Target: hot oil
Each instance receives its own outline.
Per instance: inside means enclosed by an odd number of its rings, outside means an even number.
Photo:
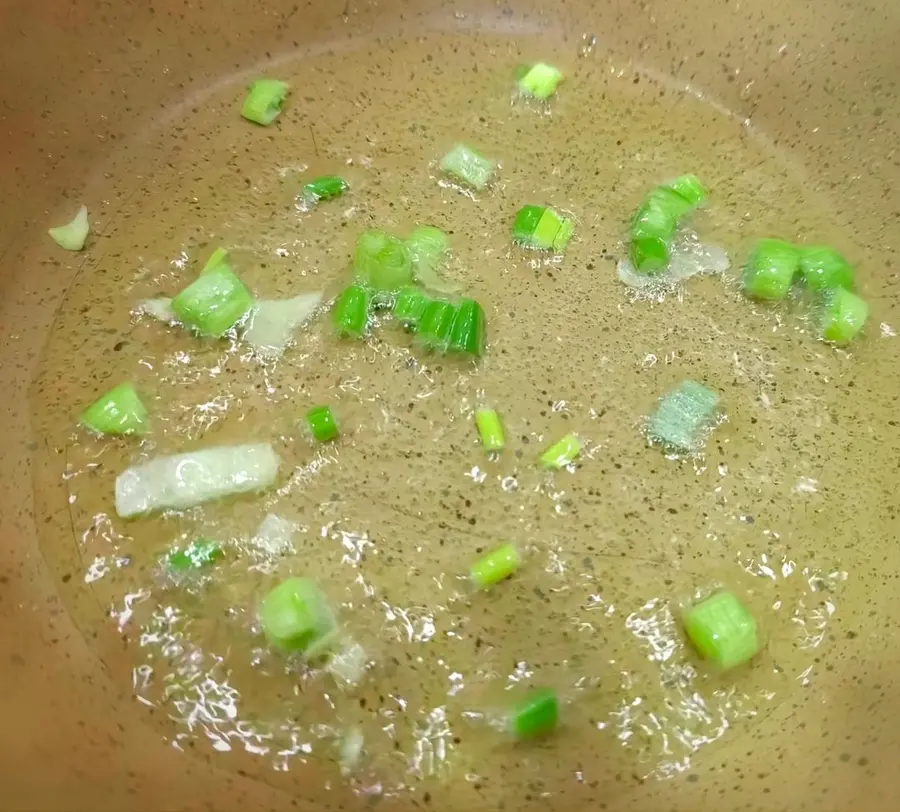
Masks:
[[[833,229],[826,203],[807,194],[803,175],[743,124],[696,96],[594,54],[588,60],[528,39],[434,37],[374,44],[270,68],[295,89],[277,125],[261,130],[238,118],[242,79],[200,100],[134,150],[135,192],[102,228],[102,255],[73,286],[57,318],[32,404],[36,428],[46,439],[44,465],[66,483],[68,502],[40,487],[35,496],[48,517],[68,508],[71,533],[45,532],[44,555],[61,563],[79,548],[84,586],[111,617],[82,612],[85,634],[112,627],[124,638],[130,670],[114,674],[162,717],[173,745],[240,754],[268,769],[292,770],[305,761],[335,762],[347,731],[363,732],[364,754],[347,779],[366,796],[440,792],[444,808],[535,801],[573,785],[610,800],[640,782],[693,773],[721,744],[750,734],[763,717],[816,682],[832,648],[831,625],[854,581],[860,555],[847,540],[876,533],[884,510],[867,480],[880,445],[864,421],[885,415],[886,403],[871,390],[887,346],[875,328],[849,353],[817,343],[800,305],[766,308],[743,301],[731,276],[693,279],[663,301],[633,301],[615,275],[625,221],[646,191],[663,179],[691,170],[713,191],[710,206],[693,223],[699,234],[726,247],[736,268],[755,235],[828,241],[860,261],[865,292],[865,253]],[[418,352],[407,335],[387,322],[362,343],[335,339],[323,311],[278,362],[261,365],[238,343],[204,341],[130,313],[140,299],[177,292],[217,244],[233,248],[234,267],[258,296],[271,298],[321,290],[330,298],[350,279],[349,259],[356,236],[369,226],[405,234],[416,222],[437,225],[452,235],[453,256],[445,275],[486,307],[489,350],[479,365]],[[150,456],[219,444],[271,440],[284,461],[278,487],[262,495],[126,522],[113,513],[113,483],[119,470]],[[373,662],[359,688],[344,692],[328,675],[268,651],[255,619],[258,597],[287,575],[309,575],[321,584]],[[724,676],[711,673],[687,651],[677,625],[681,605],[722,585],[737,591],[758,616],[767,646],[752,667]],[[677,461],[646,445],[640,425],[659,395],[688,377],[721,391],[726,416],[700,457]],[[94,439],[73,424],[80,407],[124,378],[134,381],[152,413],[153,429],[144,440]],[[576,218],[576,237],[562,260],[548,260],[509,248],[509,226],[515,210],[527,201],[550,205]],[[560,731],[542,744],[516,745],[497,729],[512,697],[531,684],[555,687],[565,703]],[[438,182],[435,161],[459,140],[502,163],[495,188],[473,196]],[[227,557],[199,578],[172,586],[160,578],[158,562],[168,548],[200,536],[219,540]],[[478,553],[507,540],[519,545],[527,560],[518,576],[485,594],[473,594],[464,575]],[[558,63],[569,77],[547,107],[513,100],[510,87],[515,64],[535,57]],[[485,401],[502,414],[510,446],[497,460],[478,447],[471,415]],[[257,525],[272,511],[298,524],[292,553],[267,556],[251,540]],[[573,470],[543,473],[534,465],[540,450],[570,431],[586,439],[586,451]],[[346,177],[350,194],[308,212],[295,206],[301,184],[324,172]],[[327,402],[340,417],[338,442],[317,448],[302,428],[306,409]]]

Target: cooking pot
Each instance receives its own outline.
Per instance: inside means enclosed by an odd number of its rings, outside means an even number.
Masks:
[[[464,37],[483,29],[498,37],[544,36],[550,48],[591,60],[598,72],[632,65],[716,106],[803,170],[813,191],[827,201],[836,229],[853,236],[874,316],[866,339],[875,346],[857,369],[862,398],[847,438],[847,457],[854,465],[874,447],[885,464],[869,471],[868,488],[828,493],[833,508],[821,518],[809,513],[810,536],[822,543],[820,564],[845,574],[848,583],[828,628],[830,647],[785,695],[691,758],[689,769],[652,777],[634,760],[592,744],[579,764],[557,765],[551,749],[534,757],[535,779],[553,761],[538,789],[511,782],[492,797],[500,809],[531,808],[719,812],[895,810],[899,783],[890,758],[900,750],[900,701],[893,698],[900,662],[896,491],[900,442],[893,326],[900,326],[896,251],[900,238],[898,149],[900,8],[884,0],[770,3],[760,0],[501,2],[267,0],[263,3],[154,0],[143,3],[6,1],[0,11],[4,89],[0,97],[0,143],[5,193],[0,201],[2,382],[7,443],[2,458],[0,649],[2,653],[2,808],[9,810],[110,810],[357,809],[379,802],[386,808],[481,808],[477,793],[362,795],[312,759],[283,772],[243,751],[224,753],[179,743],[163,710],[137,702],[127,635],[85,581],[82,545],[67,511],[66,449],[32,420],[32,405],[45,391],[35,385],[48,339],[68,292],[80,275],[111,273],[102,238],[120,226],[116,216],[142,195],[154,195],[153,176],[178,150],[194,148],[179,128],[188,111],[203,106],[222,84],[250,78],[260,61],[276,64],[342,49],[351,60],[358,42],[389,42],[431,31]],[[92,212],[96,237],[83,254],[62,253],[46,236],[46,228],[69,218],[82,201]],[[854,374],[836,384],[853,396]]]

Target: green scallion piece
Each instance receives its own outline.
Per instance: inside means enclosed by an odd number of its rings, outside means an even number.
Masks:
[[[507,543],[493,550],[479,559],[471,568],[470,577],[475,586],[481,589],[486,589],[513,575],[519,564],[519,557],[517,549],[513,544]]]
[[[660,186],[653,190],[646,199],[644,205],[648,206],[661,210],[672,217],[676,221],[683,216],[693,210],[694,205],[686,199],[668,187]]]
[[[774,301],[783,299],[789,291],[800,266],[800,252],[793,244],[777,239],[761,239],[757,243],[744,270],[742,282],[744,292],[750,297],[761,300]]]
[[[549,688],[534,689],[520,702],[515,706],[510,715],[509,721],[511,732],[520,740],[542,737],[554,731],[558,724],[559,714],[559,702],[556,692]]]
[[[335,439],[339,434],[337,423],[334,414],[329,406],[320,406],[312,408],[308,411],[306,417],[307,423],[314,437],[318,442],[323,443],[329,442]]]
[[[553,66],[543,63],[536,63],[529,68],[525,74],[518,79],[518,85],[520,92],[541,100],[545,100],[551,97],[555,92],[557,87],[564,77],[562,72]]]
[[[662,272],[668,266],[670,258],[670,244],[676,232],[680,219],[686,215],[706,199],[707,193],[697,177],[693,175],[684,175],[653,189],[632,218],[629,228],[629,257],[633,266],[638,272],[649,275]]]
[[[90,227],[87,206],[81,206],[73,219],[65,225],[50,228],[47,233],[63,249],[71,251],[79,251],[83,249],[90,231]]]
[[[805,283],[810,288],[816,290],[828,290],[836,288],[842,288],[852,291],[855,286],[855,276],[853,268],[850,264],[839,252],[828,246],[811,246],[800,248],[800,272]]]
[[[718,393],[694,381],[687,380],[662,397],[649,420],[648,435],[651,440],[664,446],[687,452],[695,451],[699,449],[704,439],[704,432],[714,424],[720,397]]]
[[[171,306],[180,321],[206,335],[217,337],[221,336],[239,322],[253,306],[254,302],[251,293],[225,262],[221,262],[203,273],[191,284],[179,293],[172,301]]]
[[[222,548],[215,542],[205,539],[199,539],[192,541],[184,550],[176,549],[169,552],[166,557],[166,567],[172,571],[183,572],[203,567],[213,563],[224,555]]]
[[[707,198],[709,194],[697,176],[692,174],[687,174],[678,177],[664,184],[663,187],[671,190],[677,194],[686,201],[692,208],[701,205]]]
[[[210,255],[200,272],[201,275],[204,274],[220,265],[220,264],[228,262],[229,254],[228,250],[223,247],[218,247]]]
[[[730,592],[724,591],[715,594],[691,607],[683,616],[683,624],[687,637],[700,656],[716,665],[720,670],[727,670],[746,663],[759,651],[759,644],[755,619],[738,598]]]
[[[295,577],[286,580],[268,592],[260,604],[259,617],[266,636],[271,644],[285,652],[299,652],[309,657],[314,657],[325,652],[338,635],[336,621],[325,597],[316,585],[308,579]]]
[[[462,299],[456,307],[456,313],[449,336],[448,349],[454,352],[460,352],[480,358],[484,352],[486,336],[486,324],[484,310],[477,301],[470,299]]]
[[[478,153],[465,145],[457,144],[441,159],[439,167],[444,173],[477,190],[483,190],[489,183],[496,167],[495,162],[482,156]]]
[[[651,195],[639,209],[632,221],[630,232],[630,257],[636,270],[643,273],[651,273],[662,270],[669,262],[669,245],[677,227],[678,217],[676,206],[666,206],[660,197]]]
[[[339,335],[346,337],[362,338],[368,329],[370,311],[372,306],[372,294],[368,289],[360,285],[351,285],[344,290],[335,301],[332,312],[332,317],[335,328]]]
[[[122,383],[101,396],[82,413],[79,421],[86,427],[100,434],[113,435],[144,434],[147,429],[148,412],[132,383]]]
[[[568,434],[545,450],[540,457],[540,462],[544,467],[557,469],[565,467],[572,463],[578,456],[582,448],[582,441],[574,434]]]
[[[395,298],[393,308],[393,315],[404,326],[414,330],[417,328],[426,309],[432,300],[418,288],[410,287],[401,290]]]
[[[337,197],[343,194],[349,187],[347,183],[339,177],[335,176],[324,176],[302,186],[302,198],[309,203],[316,203],[323,200],[329,200]]]
[[[669,264],[669,249],[667,240],[660,237],[643,237],[637,238],[633,237],[630,242],[629,251],[629,257],[635,269],[641,273],[650,274],[661,272]]]
[[[512,228],[513,241],[523,247],[535,250],[552,250],[562,252],[570,240],[574,230],[574,224],[570,219],[562,217],[551,208],[532,205],[526,205],[517,212]]]
[[[412,262],[404,241],[379,230],[371,230],[363,233],[357,241],[354,263],[359,279],[364,283],[378,291],[394,291],[413,282]]]
[[[543,206],[529,204],[521,208],[517,213],[512,226],[512,233],[513,241],[518,244],[529,246],[533,235],[546,210]]]
[[[445,351],[449,343],[457,313],[456,308],[451,303],[440,300],[432,300],[426,307],[420,320],[416,335],[416,339],[420,345],[426,348],[441,352]]]
[[[505,437],[501,421],[496,411],[492,409],[478,409],[475,413],[474,419],[482,445],[488,452],[497,452],[505,449]]]
[[[250,121],[265,126],[271,124],[280,114],[289,91],[289,85],[283,81],[263,78],[255,81],[251,84],[241,110],[241,116]]]
[[[820,320],[821,337],[825,340],[840,345],[846,344],[853,340],[862,329],[869,315],[869,308],[866,302],[859,296],[842,288],[836,288],[824,293],[821,307]]]

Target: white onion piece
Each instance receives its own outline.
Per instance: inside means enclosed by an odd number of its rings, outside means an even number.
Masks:
[[[291,339],[293,331],[309,319],[322,301],[322,293],[303,294],[289,299],[258,301],[250,312],[243,338],[261,357],[268,359],[276,358],[281,355]]]
[[[127,469],[117,477],[115,485],[115,506],[119,516],[130,517],[158,509],[184,509],[220,497],[263,490],[274,483],[281,460],[269,443],[214,447],[198,451],[160,457]]]

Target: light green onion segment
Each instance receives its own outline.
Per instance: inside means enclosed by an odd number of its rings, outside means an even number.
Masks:
[[[722,591],[692,606],[683,614],[683,623],[686,635],[698,654],[722,670],[727,670],[743,664],[750,660],[759,650],[756,621],[740,600],[730,592]]]
[[[412,261],[405,242],[380,230],[371,230],[363,233],[358,239],[354,259],[354,265],[360,282],[377,291],[393,292],[412,283],[413,279]]]
[[[752,298],[767,301],[774,301],[782,299],[787,295],[800,268],[800,252],[796,246],[782,240],[766,238],[757,242],[744,269],[742,280],[743,291]]]
[[[222,261],[200,275],[171,301],[171,306],[180,321],[204,335],[220,337],[239,322],[255,304],[252,295],[243,283],[234,273],[226,262]]]
[[[270,644],[287,653],[299,652],[310,659],[326,653],[337,635],[337,624],[333,613],[324,595],[313,581],[305,578],[292,577],[270,590],[260,603],[259,616],[263,630]]]
[[[823,293],[819,316],[821,336],[824,340],[840,345],[845,345],[852,341],[860,332],[868,318],[869,308],[866,302],[859,296],[841,287]]]
[[[280,114],[284,103],[289,92],[289,85],[285,82],[279,80],[263,78],[255,81],[251,84],[241,110],[241,116],[250,121],[265,126],[271,124]]]
[[[481,589],[486,589],[513,575],[518,568],[520,562],[518,551],[513,544],[507,543],[496,548],[476,561],[472,566],[470,572],[470,577],[474,585]]]
[[[306,418],[308,426],[314,438],[321,443],[329,442],[335,439],[339,433],[336,419],[330,407],[326,405],[312,408],[307,413]]]
[[[533,739],[545,736],[553,732],[557,728],[559,717],[559,701],[556,692],[548,688],[541,688],[530,691],[526,697],[514,706],[510,714],[509,719],[510,730],[517,739],[524,740]]]
[[[512,237],[514,242],[523,247],[535,250],[552,250],[560,253],[564,251],[574,231],[574,224],[570,219],[563,217],[550,208],[530,204],[523,207],[517,212],[512,228]]]
[[[369,289],[361,285],[356,284],[348,287],[337,297],[332,308],[332,319],[335,330],[341,337],[363,338],[368,330],[372,300],[372,294]]]
[[[81,414],[80,423],[96,433],[108,435],[121,435],[142,434],[146,432],[148,427],[148,412],[132,383],[122,383],[105,393],[95,401]]]
[[[545,63],[537,63],[530,66],[524,74],[518,79],[518,85],[520,92],[538,99],[545,100],[551,97],[564,77],[562,72],[556,68]]]
[[[495,410],[485,408],[476,410],[474,418],[481,443],[485,450],[491,452],[499,452],[505,448],[505,437],[501,421],[498,414]]]
[[[648,194],[631,220],[629,231],[629,256],[633,266],[638,272],[646,274],[657,274],[664,271],[670,260],[670,246],[681,219],[706,200],[707,192],[696,175],[683,175],[657,187]]]
[[[301,194],[303,199],[308,203],[312,204],[332,199],[340,196],[350,187],[345,181],[337,176],[322,176],[304,185]]]
[[[574,461],[580,453],[582,448],[582,442],[575,434],[570,433],[559,440],[544,451],[540,457],[540,461],[544,468],[558,469],[566,467]]]
[[[48,230],[49,236],[63,249],[71,251],[79,251],[83,249],[90,230],[87,207],[82,205],[73,219],[68,223],[61,226],[53,227]]]

